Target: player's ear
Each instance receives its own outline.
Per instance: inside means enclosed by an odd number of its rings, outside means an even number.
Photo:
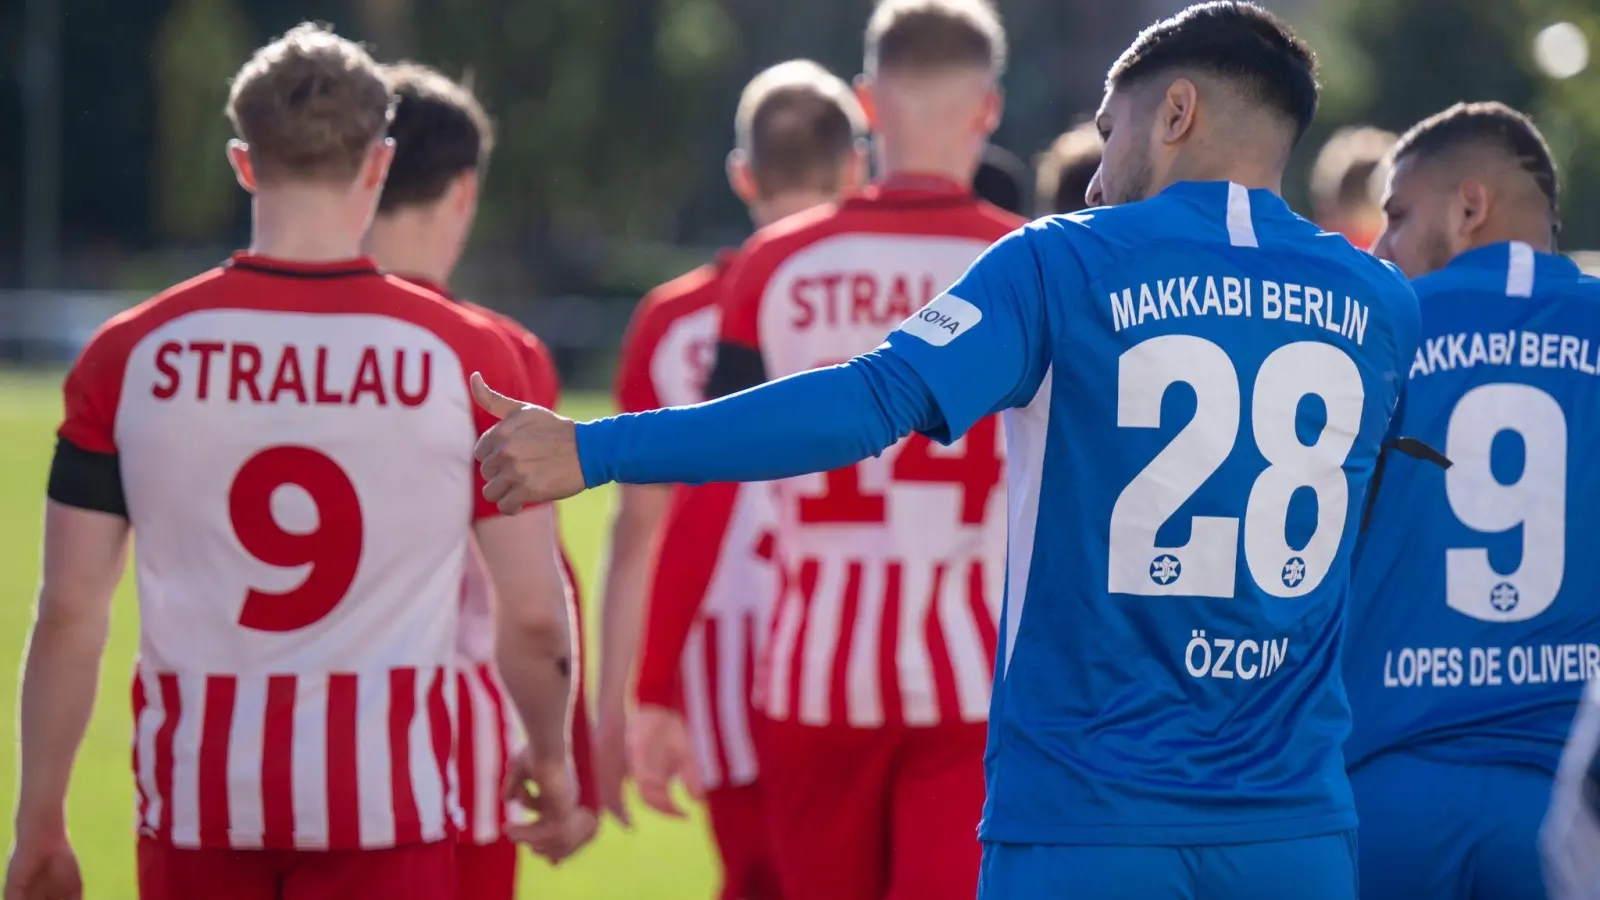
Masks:
[[[862,188],[870,178],[870,152],[868,143],[865,138],[856,140],[845,162],[840,184],[844,190],[851,191]]]
[[[742,149],[736,148],[729,152],[726,162],[726,169],[730,187],[738,198],[748,206],[760,200],[760,191],[748,155]]]
[[[1486,222],[1492,201],[1489,190],[1483,182],[1475,178],[1467,178],[1461,182],[1458,191],[1459,220],[1457,224],[1457,232],[1464,238],[1470,237],[1478,232]]]
[[[238,139],[230,139],[226,146],[226,155],[235,174],[237,183],[248,193],[255,194],[257,183],[252,161],[249,154],[248,145]]]
[[[1177,78],[1168,87],[1156,110],[1156,127],[1163,142],[1170,144],[1180,141],[1190,132],[1194,124],[1198,97],[1198,89],[1194,82],[1186,78]]]
[[[986,92],[983,108],[982,133],[986,136],[992,135],[999,127],[1004,109],[1004,91],[997,85],[993,85]]]
[[[393,138],[385,137],[373,145],[364,162],[360,175],[361,186],[367,190],[378,190],[384,183],[389,167],[392,162],[396,144]]]
[[[853,87],[864,114],[868,131],[875,131],[878,126],[875,99],[875,81],[866,74],[859,74],[853,80]]]
[[[455,179],[451,187],[451,207],[459,214],[469,216],[476,211],[480,193],[480,181],[478,173],[474,168],[465,171]]]

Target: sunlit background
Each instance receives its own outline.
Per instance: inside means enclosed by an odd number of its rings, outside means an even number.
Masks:
[[[858,71],[869,0],[0,0],[0,366],[0,573],[0,696],[11,697],[37,564],[38,522],[60,368],[106,316],[218,261],[247,235],[248,205],[224,161],[226,81],[254,47],[305,18],[329,21],[386,60],[413,58],[471,78],[500,129],[480,222],[456,285],[460,292],[519,317],[556,349],[576,413],[601,414],[623,326],[640,293],[744,239],[750,225],[722,176],[734,102],[746,79],[774,61],[805,55],[848,77]],[[1340,125],[1369,124],[1396,131],[1457,100],[1501,100],[1532,113],[1553,146],[1562,174],[1563,249],[1600,248],[1600,64],[1600,4],[1592,0],[1270,0],[1320,51],[1325,94],[1318,120],[1302,145],[1285,190],[1296,209],[1309,214],[1308,173],[1318,147]],[[999,0],[1012,43],[1005,119],[994,141],[1026,162],[1095,107],[1107,65],[1143,25],[1182,6],[1174,0]],[[126,675],[135,633],[125,584],[98,714],[81,764],[71,813],[94,899],[131,897],[131,783],[127,772]],[[632,835],[607,822],[598,843],[559,871],[529,865],[526,897],[710,898],[715,868],[699,825],[646,817]],[[610,495],[599,494],[563,508],[563,520],[592,598]],[[0,713],[0,844],[9,843],[14,719]]]

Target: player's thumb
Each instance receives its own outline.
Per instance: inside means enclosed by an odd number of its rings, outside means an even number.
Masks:
[[[501,394],[489,387],[480,372],[474,372],[471,377],[470,385],[474,401],[484,410],[497,418],[502,419],[523,407],[521,402]]]

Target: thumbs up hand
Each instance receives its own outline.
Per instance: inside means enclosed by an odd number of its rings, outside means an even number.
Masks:
[[[482,495],[507,515],[514,515],[528,504],[558,500],[575,495],[586,488],[576,446],[574,422],[542,407],[507,397],[491,389],[476,371],[470,380],[474,402],[501,421],[479,438],[474,454],[486,483]]]

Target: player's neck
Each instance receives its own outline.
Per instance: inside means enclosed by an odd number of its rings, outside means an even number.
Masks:
[[[911,141],[899,141],[883,138],[878,141],[877,157],[881,179],[902,175],[936,176],[969,187],[981,160],[982,144],[967,148],[960,138],[949,140],[934,139]]]
[[[834,192],[811,191],[803,190],[784,192],[760,199],[750,205],[750,211],[752,219],[757,228],[762,228],[780,220],[820,205],[832,202],[835,196]]]
[[[454,244],[401,214],[394,216],[385,216],[377,218],[368,234],[365,244],[366,253],[376,260],[380,267],[400,275],[420,277],[440,286],[447,286],[453,272],[455,261],[448,248]]]
[[[366,224],[352,209],[351,197],[342,192],[320,188],[276,187],[257,192],[252,204],[253,221],[249,252],[285,260],[301,262],[324,262],[355,258],[361,255],[361,237]]]
[[[1225,181],[1238,184],[1248,189],[1263,189],[1281,195],[1283,170],[1280,166],[1266,165],[1251,161],[1246,154],[1241,153],[1218,159],[1177,159],[1168,175],[1168,183]]]
[[[1527,216],[1490,219],[1475,235],[1469,250],[1491,245],[1515,241],[1528,244],[1533,250],[1543,253],[1553,253],[1555,244],[1553,231],[1547,218]]]

